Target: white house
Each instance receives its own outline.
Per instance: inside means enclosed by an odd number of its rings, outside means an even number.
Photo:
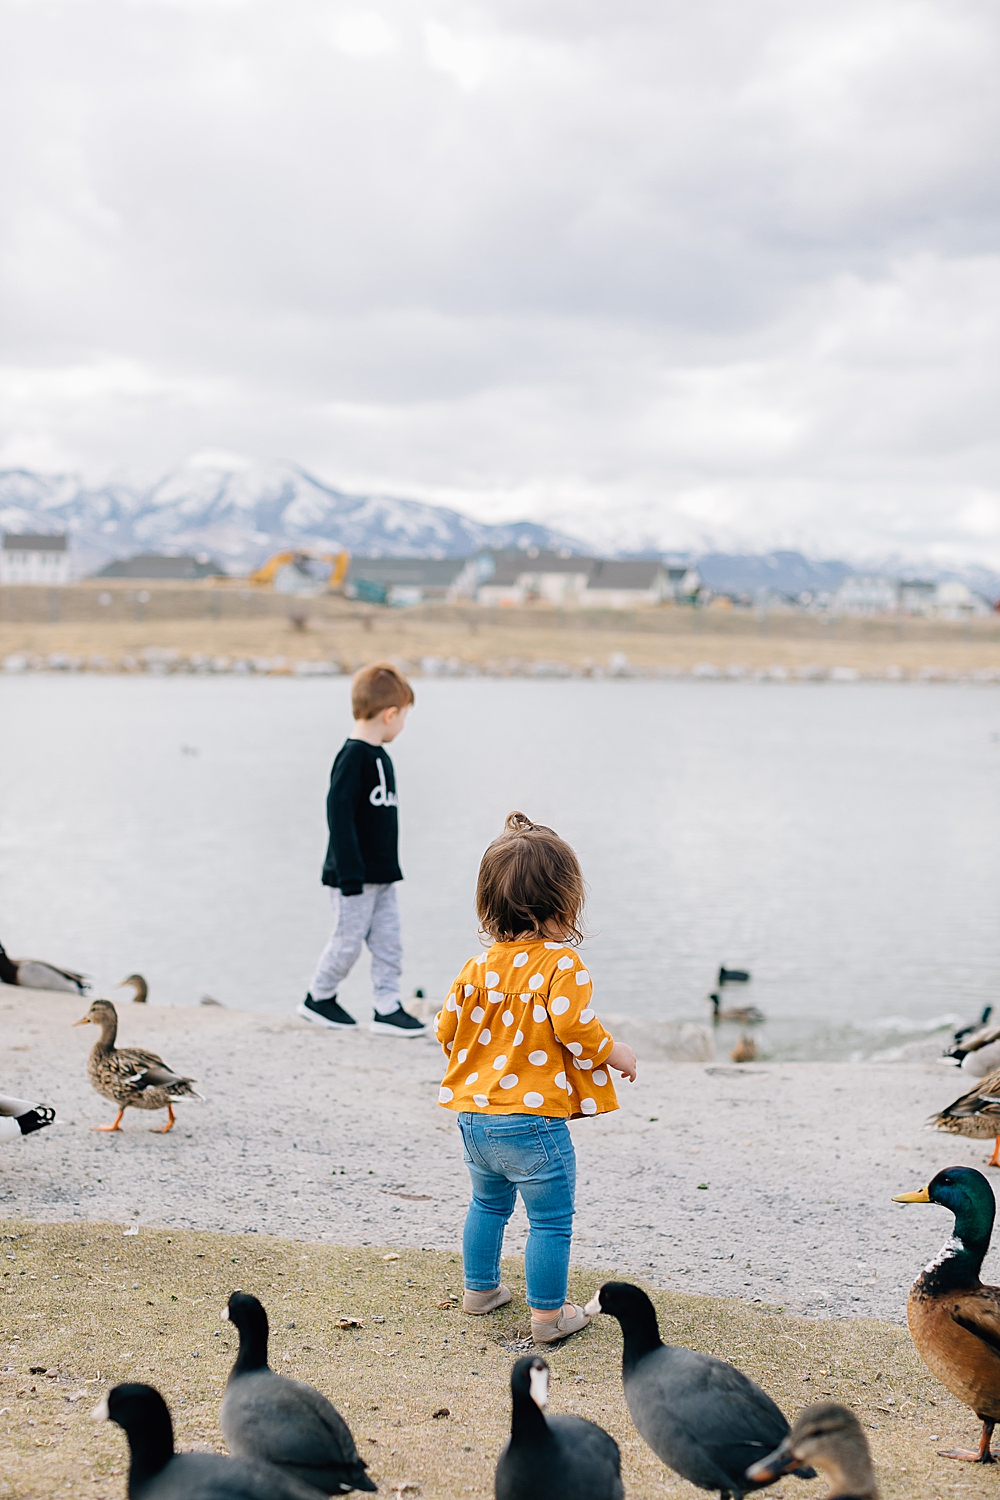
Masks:
[[[849,575],[842,580],[832,599],[832,608],[835,613],[866,615],[893,613],[899,608],[899,583],[894,579],[880,575]]]
[[[69,583],[69,556],[66,534],[8,534],[4,535],[0,558],[0,584],[43,584],[56,585]]]
[[[528,551],[486,552],[473,559],[479,582],[474,594],[480,604],[488,606],[516,606],[539,602],[561,608],[601,608],[624,609],[660,604],[673,599],[695,597],[703,584],[695,568],[667,566],[657,559],[620,560],[578,556],[565,552]]]

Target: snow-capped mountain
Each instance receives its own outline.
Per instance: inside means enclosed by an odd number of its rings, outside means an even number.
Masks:
[[[0,531],[66,532],[70,536],[75,574],[88,574],[111,559],[139,552],[207,553],[229,571],[243,572],[285,546],[345,547],[356,556],[467,556],[482,548],[567,548],[577,554],[589,550],[580,540],[532,522],[486,525],[447,508],[413,500],[351,494],[332,488],[293,464],[251,462],[233,457],[208,455],[193,458],[146,490],[119,484],[91,486],[76,475],[45,475],[23,470],[0,471]]]

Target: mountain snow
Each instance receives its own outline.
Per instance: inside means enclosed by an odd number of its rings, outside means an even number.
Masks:
[[[142,552],[208,554],[230,572],[245,572],[276,551],[293,545],[328,550],[344,547],[357,556],[467,556],[483,548],[565,548],[576,554],[588,551],[580,540],[529,521],[489,526],[450,509],[418,501],[381,496],[350,494],[330,487],[294,464],[252,462],[228,455],[195,457],[145,490],[122,484],[90,485],[76,475],[45,475],[25,470],[0,471],[0,531],[68,533],[76,575],[89,574],[109,560]]]

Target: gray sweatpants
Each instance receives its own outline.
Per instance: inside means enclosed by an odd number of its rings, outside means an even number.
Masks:
[[[372,957],[372,975],[375,1011],[382,1015],[392,1013],[401,1002],[402,949],[396,888],[394,884],[365,884],[361,894],[344,897],[338,888],[329,888],[335,919],[334,929],[320,957],[309,991],[316,1000],[329,999],[336,993],[360,955],[363,944],[367,941]]]

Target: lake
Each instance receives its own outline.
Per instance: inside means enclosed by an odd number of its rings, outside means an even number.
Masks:
[[[501,680],[418,680],[416,709],[392,751],[399,781],[406,987],[440,995],[478,944],[472,898],[480,853],[513,807],[553,826],[576,846],[590,887],[587,954],[599,1010],[708,1019],[706,997],[720,962],[752,970],[753,984],[726,993],[765,1010],[764,1046],[779,1057],[868,1055],[914,1035],[947,1013],[970,1018],[997,996],[1000,893],[1000,695],[975,686]],[[151,1003],[192,1004],[209,993],[230,1006],[289,1013],[301,999],[328,929],[328,899],[318,880],[326,843],[325,798],[330,762],[350,726],[348,680],[35,676],[0,679],[0,937],[13,954],[46,958],[93,973],[99,994],[134,969],[148,977]],[[341,994],[359,1019],[370,1019],[366,957]]]

